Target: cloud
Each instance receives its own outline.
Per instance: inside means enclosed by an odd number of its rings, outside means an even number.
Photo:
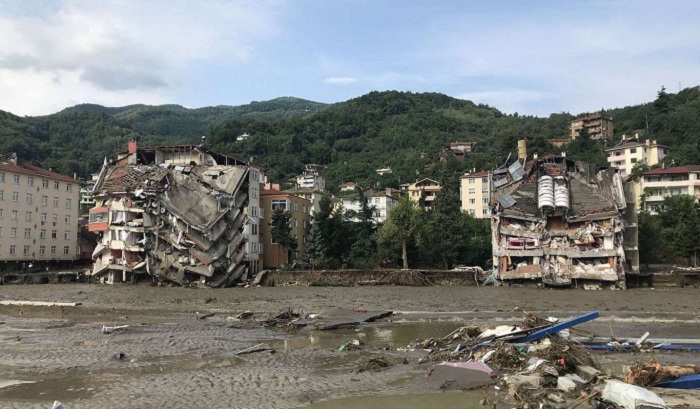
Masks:
[[[509,109],[522,113],[545,115],[554,111],[581,112],[640,103],[654,98],[662,84],[674,90],[679,81],[686,85],[696,85],[700,76],[700,26],[696,23],[700,14],[700,3],[692,1],[680,2],[672,7],[654,2],[646,2],[642,5],[627,1],[607,3],[602,15],[600,8],[564,3],[557,7],[530,7],[500,16],[499,24],[494,24],[493,16],[485,17],[476,13],[458,18],[448,24],[440,36],[431,36],[425,48],[439,67],[447,67],[457,82],[497,89],[501,87],[530,90],[536,93],[517,93],[511,96],[491,93],[477,96],[493,102],[499,110],[509,103]]]
[[[278,3],[217,0],[198,2],[157,0],[144,2],[121,0],[107,2],[84,0],[42,2],[43,7],[33,10],[32,1],[23,6],[0,7],[0,109],[20,114],[47,114],[76,102],[90,102],[121,105],[145,101],[172,102],[178,94],[180,85],[188,80],[192,66],[206,61],[227,64],[246,64],[256,56],[258,43],[277,35],[278,16],[282,9]]]
[[[346,85],[356,83],[360,80],[354,77],[329,77],[323,80],[323,82],[327,84],[342,85]]]

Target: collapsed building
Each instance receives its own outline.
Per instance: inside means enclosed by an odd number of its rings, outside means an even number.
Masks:
[[[492,245],[495,276],[501,281],[520,280],[540,280],[545,284],[555,286],[569,286],[573,284],[607,283],[625,288],[625,271],[638,271],[638,255],[626,256],[626,249],[635,253],[637,246],[636,226],[625,213],[634,214],[634,206],[627,206],[622,180],[617,172],[560,156],[546,156],[528,161],[518,160],[508,167],[494,171],[492,183]],[[631,231],[629,237],[625,237],[627,229]]]
[[[88,230],[102,234],[93,254],[94,263],[91,274],[108,283],[134,281],[151,276],[154,280],[183,284],[198,282],[214,287],[227,287],[245,279],[259,269],[259,255],[262,251],[258,233],[262,210],[259,205],[259,189],[262,178],[261,171],[242,161],[209,151],[204,144],[140,148],[135,140],[130,140],[126,151],[119,152],[117,159],[110,162],[105,161],[93,190],[95,205],[89,212]]]

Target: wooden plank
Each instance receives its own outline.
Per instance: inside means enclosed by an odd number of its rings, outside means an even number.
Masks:
[[[21,306],[43,306],[50,307],[54,306],[65,307],[73,307],[83,304],[80,302],[52,302],[30,301],[6,300],[0,301],[0,305]]]

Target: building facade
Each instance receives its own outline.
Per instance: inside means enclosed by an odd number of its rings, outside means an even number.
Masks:
[[[263,263],[263,268],[277,268],[283,264],[286,264],[298,259],[306,251],[307,236],[311,226],[312,205],[310,201],[301,197],[274,189],[261,191],[262,205],[264,215],[261,226],[261,244],[264,248]],[[291,235],[297,238],[297,246],[295,250],[286,249],[282,246],[272,241],[271,226],[273,215],[278,210],[289,212],[290,218]]]
[[[491,172],[487,171],[482,172],[468,173],[462,176],[460,180],[460,190],[461,210],[476,218],[490,218],[491,178]]]
[[[88,229],[100,234],[101,239],[93,254],[94,264],[91,274],[109,283],[133,280],[144,277],[181,284],[199,282],[214,287],[226,287],[245,280],[250,272],[255,274],[261,250],[258,235],[261,212],[259,204],[260,169],[251,167],[245,162],[212,152],[202,145],[161,146],[142,148],[132,139],[127,150],[118,153],[116,160],[104,164],[92,193],[96,204],[90,211]]]
[[[323,197],[329,196],[328,193],[313,189],[307,188],[301,188],[297,189],[285,190],[284,193],[288,193],[305,199],[309,201],[311,205],[311,217],[315,214],[320,211],[320,202]]]
[[[645,163],[650,166],[657,165],[670,152],[667,146],[658,144],[656,140],[653,141],[647,140],[643,143],[636,140],[629,140],[623,139],[621,143],[605,150],[608,156],[607,160],[611,168],[617,168],[623,178],[630,175],[634,166],[638,163]]]
[[[643,197],[639,198],[638,202],[641,202],[643,207],[639,210],[645,210],[652,214],[657,214],[662,209],[664,199],[669,196],[680,195],[688,195],[693,196],[696,200],[700,199],[700,165],[692,165],[688,166],[684,166],[654,169],[643,174],[640,179],[640,186]]]
[[[426,208],[431,207],[436,197],[437,192],[442,188],[439,183],[431,179],[426,178],[418,181],[412,184],[408,187],[408,195],[413,202],[420,203],[422,199]]]
[[[5,271],[29,270],[30,263],[35,270],[39,268],[45,269],[48,265],[56,262],[77,260],[80,254],[79,219],[80,183],[73,178],[27,164],[23,164],[14,156],[8,160],[0,159],[0,268]]]
[[[612,118],[606,117],[599,114],[592,114],[572,120],[570,124],[571,140],[575,139],[580,135],[582,128],[586,129],[591,139],[596,139],[611,140],[613,136],[613,122]]]
[[[384,223],[386,220],[391,209],[397,205],[399,196],[391,189],[377,191],[369,190],[363,192],[369,206],[374,208],[374,220],[378,223]],[[340,199],[343,210],[347,211],[358,212],[361,210],[361,205],[358,194],[351,194]],[[358,221],[355,217],[352,221]]]
[[[321,191],[325,191],[325,178],[321,175],[321,171],[322,167],[320,165],[312,164],[307,164],[302,174],[296,177],[296,189],[312,189]]]

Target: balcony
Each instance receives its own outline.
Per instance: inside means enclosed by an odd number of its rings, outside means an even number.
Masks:
[[[88,230],[92,232],[97,231],[103,231],[108,230],[109,226],[109,207],[102,207],[90,209],[89,214]]]
[[[607,161],[610,163],[618,162],[619,161],[624,163],[626,159],[625,155],[623,154],[619,154],[621,155],[608,156]]]

